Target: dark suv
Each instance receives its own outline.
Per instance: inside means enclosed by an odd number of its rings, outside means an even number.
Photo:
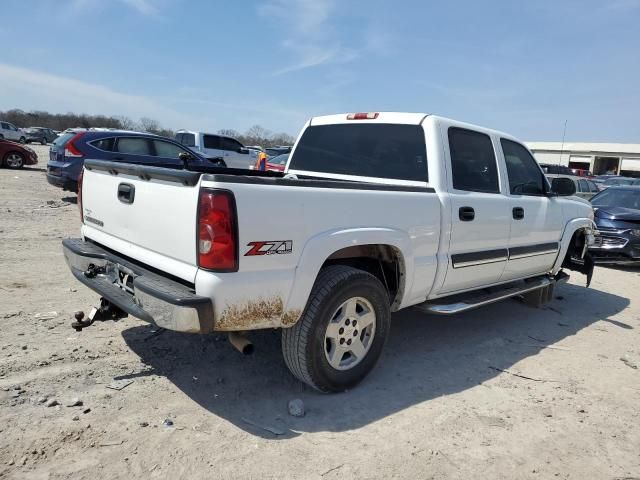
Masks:
[[[75,129],[71,129],[62,133],[54,142],[50,148],[49,161],[47,165],[47,180],[51,184],[69,191],[77,191],[77,181],[85,159],[96,159],[157,166],[182,166],[187,158],[190,165],[212,165],[208,160],[175,141],[164,137],[136,132],[111,130],[107,131],[99,131]]]

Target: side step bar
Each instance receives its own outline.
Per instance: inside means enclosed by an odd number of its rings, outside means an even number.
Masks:
[[[459,313],[486,305],[519,295],[524,295],[526,303],[532,304],[540,304],[551,300],[554,287],[556,283],[565,282],[569,279],[569,275],[561,271],[554,277],[545,276],[511,283],[435,300],[416,305],[414,308],[427,313],[443,315],[449,315]]]

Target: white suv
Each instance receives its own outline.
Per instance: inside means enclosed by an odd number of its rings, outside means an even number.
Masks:
[[[14,125],[8,122],[0,122],[0,139],[3,138],[7,140],[16,141],[22,143],[26,143],[26,137],[25,133]]]
[[[226,167],[233,168],[248,169],[253,167],[257,160],[257,151],[251,150],[243,146],[240,142],[233,138],[217,134],[212,134],[201,132],[180,130],[175,134],[175,139],[182,144],[197,151],[207,158],[213,161],[222,161]]]

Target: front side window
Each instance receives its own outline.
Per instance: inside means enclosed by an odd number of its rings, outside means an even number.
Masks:
[[[324,173],[426,182],[428,177],[424,129],[418,125],[372,123],[353,123],[310,126],[304,132],[291,159],[290,169]]]
[[[454,127],[448,129],[449,146],[450,150],[453,185],[454,189],[458,190],[489,193],[500,193],[495,153],[489,136],[480,132]]]
[[[158,140],[153,140],[156,156],[175,159],[179,158],[179,154],[185,152],[185,150],[174,144],[169,142]]]
[[[118,139],[116,151],[122,153],[134,155],[151,155],[151,152],[149,142],[146,138],[126,137],[123,137]]]
[[[589,188],[588,184],[586,180],[579,180],[579,190],[583,193],[587,193],[589,192]]]
[[[220,137],[215,135],[203,135],[203,144],[204,148],[211,149],[221,149],[221,146]]]
[[[535,160],[525,147],[513,141],[505,139],[501,139],[501,144],[506,164],[511,194],[520,195],[545,195],[545,184],[542,173]]]

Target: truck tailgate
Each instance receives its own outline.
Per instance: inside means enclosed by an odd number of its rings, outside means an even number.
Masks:
[[[119,163],[109,169],[110,162],[86,160],[82,189],[82,205],[84,220],[83,232],[84,236],[118,252],[190,282],[194,281],[197,270],[195,235],[200,174],[193,172],[160,168],[144,167],[144,171],[138,166]]]

